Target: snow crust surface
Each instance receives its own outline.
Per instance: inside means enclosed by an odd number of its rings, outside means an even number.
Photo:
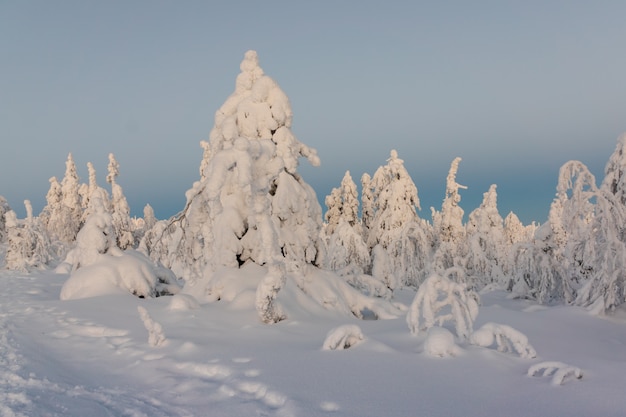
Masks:
[[[231,289],[232,302],[199,303],[190,295],[141,299],[126,293],[63,301],[58,296],[67,275],[42,272],[27,274],[1,271],[0,283],[4,289],[0,294],[0,416],[218,416],[251,415],[278,416],[480,416],[488,415],[527,416],[623,416],[626,404],[622,386],[626,369],[626,321],[619,314],[609,320],[592,316],[580,307],[545,307],[526,300],[511,300],[502,292],[483,293],[476,327],[495,322],[506,323],[526,335],[537,351],[537,358],[522,358],[515,354],[450,340],[454,327],[412,336],[403,318],[365,321],[298,300],[299,311],[287,302],[296,292],[289,280],[283,292],[294,292],[280,302],[290,317],[272,325],[262,324],[255,310],[254,285],[247,291]],[[355,329],[357,325],[363,336],[358,344],[346,350],[331,352],[320,349],[329,333],[348,335]],[[460,346],[462,354],[441,360],[424,353],[426,341],[444,341],[443,347]],[[394,301],[408,305],[416,294],[412,290],[397,291]],[[251,279],[261,280],[266,270],[256,267],[245,271]]]

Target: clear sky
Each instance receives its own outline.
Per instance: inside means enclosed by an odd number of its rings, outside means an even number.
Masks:
[[[449,164],[457,155],[463,158],[456,181],[469,187],[462,195],[461,204],[467,214],[479,205],[490,184],[497,183],[501,215],[514,211],[524,222],[545,221],[554,194],[559,167],[571,158],[583,161],[599,179],[620,134],[626,131],[626,1],[222,1],[0,1],[0,193],[22,217],[24,199],[31,199],[37,215],[44,205],[50,176],[63,177],[67,154],[72,151],[83,182],[87,182],[87,161],[95,164],[100,185],[104,186],[109,152],[114,153],[120,164],[120,182],[135,215],[141,215],[145,203],[151,203],[158,218],[167,218],[184,207],[184,193],[197,178],[202,152],[198,141],[207,139],[215,112],[233,90],[242,57],[249,48],[257,51],[266,74],[274,78],[291,99],[294,115],[293,131],[301,142],[318,149],[323,166],[313,169],[302,159],[300,171],[322,199],[349,169],[357,184],[364,171],[372,174],[396,148],[417,185],[422,204],[420,216],[430,220],[430,206],[441,206]]]

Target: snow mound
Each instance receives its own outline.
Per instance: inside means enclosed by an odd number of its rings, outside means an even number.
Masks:
[[[435,326],[430,328],[426,339],[423,346],[425,355],[436,357],[443,357],[456,356],[460,355],[462,351],[460,347],[456,345],[453,334],[448,330],[442,327]]]
[[[499,324],[490,322],[485,324],[479,329],[474,332],[470,337],[470,343],[483,347],[491,347],[495,342],[498,351],[516,353],[523,358],[533,358],[538,355],[532,345],[528,341],[527,336],[519,331],[507,325]]]
[[[179,293],[172,296],[168,308],[171,311],[185,311],[199,309],[200,305],[196,299],[192,295]]]
[[[361,318],[395,319],[404,313],[398,305],[387,300],[367,296],[352,287],[336,274],[313,267],[304,268],[303,274],[286,273],[285,283],[274,282],[282,279],[279,274],[265,266],[261,266],[249,261],[240,268],[223,267],[216,270],[208,280],[188,281],[183,289],[184,293],[193,295],[199,302],[228,302],[230,308],[240,310],[256,310],[262,322],[266,312],[275,317],[294,319],[305,316],[345,315]],[[280,286],[280,291],[275,290]]]
[[[129,293],[139,297],[148,298],[166,294],[175,294],[180,290],[173,273],[169,270],[156,265],[148,258],[135,250],[129,250],[124,252],[118,252],[114,255],[100,254],[88,265],[75,270],[64,284],[61,290],[60,296],[61,300],[77,299],[95,297],[104,295]]]
[[[342,325],[331,330],[327,335],[322,347],[323,350],[344,350],[356,345],[363,341],[364,337],[359,326],[355,325]]]

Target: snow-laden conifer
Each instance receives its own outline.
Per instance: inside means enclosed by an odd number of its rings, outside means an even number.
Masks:
[[[7,235],[6,268],[25,272],[32,269],[43,268],[49,263],[54,260],[55,255],[55,251],[48,234],[45,228],[38,218],[33,216],[32,206],[29,200],[24,201],[27,217],[23,220],[18,220],[15,213],[11,210],[6,213],[5,218],[7,230]]]
[[[157,259],[191,281],[210,277],[218,267],[237,267],[248,261],[267,266],[277,262],[284,264],[287,273],[301,273],[304,266],[315,261],[318,249],[317,239],[321,226],[321,210],[313,189],[305,183],[297,171],[299,157],[306,157],[314,166],[320,163],[315,150],[298,141],[291,130],[292,112],[288,98],[275,81],[263,73],[256,52],[248,50],[240,66],[241,71],[236,81],[235,91],[215,114],[215,124],[210,134],[210,142],[202,144],[204,149],[199,181],[187,192],[187,203],[182,212],[160,228],[160,233],[145,237],[149,239],[143,246]]]
[[[134,241],[133,230],[130,217],[130,209],[121,186],[117,183],[116,179],[119,174],[119,164],[112,153],[109,154],[108,174],[106,178],[107,182],[111,185],[111,211],[113,228],[116,236],[117,245],[122,249],[133,247],[135,242]]]
[[[50,198],[53,200],[53,209],[47,227],[50,232],[55,234],[57,238],[66,244],[70,244],[74,242],[77,234],[82,225],[82,211],[81,200],[79,192],[79,179],[74,161],[71,152],[66,161],[66,167],[65,174],[60,184],[61,191],[60,196],[60,205],[55,200],[59,197],[57,188],[58,184],[55,179],[51,181],[51,193],[56,194]]]
[[[326,252],[323,263],[326,268],[337,272],[341,275],[359,275],[370,272],[370,258],[369,249],[363,238],[363,229],[358,215],[359,205],[358,194],[356,185],[347,170],[342,180],[340,187],[332,190],[330,195],[326,197],[326,204],[328,208],[326,215],[327,222],[324,228],[323,238],[325,243]]]
[[[508,249],[504,235],[503,220],[498,211],[496,187],[494,183],[483,196],[483,200],[480,206],[470,213],[466,227],[467,254],[465,264],[465,268],[468,279],[473,287],[479,290],[489,284],[494,283],[501,284],[504,280],[503,266],[508,254]]]
[[[441,211],[437,211],[431,207],[435,253],[433,254],[432,270],[440,274],[447,269],[457,266],[463,267],[463,259],[466,253],[465,228],[463,225],[463,219],[464,211],[459,205],[461,198],[459,190],[468,188],[456,182],[456,176],[461,158],[457,157],[452,162],[446,180],[446,190],[444,199],[442,205]]]
[[[423,280],[427,271],[427,262],[431,254],[431,245],[430,226],[417,215],[416,211],[420,206],[417,189],[396,151],[392,150],[387,165],[379,168],[370,182],[371,186],[374,210],[374,216],[369,227],[367,244],[372,248],[380,244],[387,253],[391,262],[392,269],[400,284],[417,287]]]

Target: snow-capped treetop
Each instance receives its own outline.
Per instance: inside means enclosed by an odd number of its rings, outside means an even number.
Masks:
[[[64,177],[61,184],[63,199],[63,205],[74,212],[79,213],[81,208],[79,193],[79,179],[74,161],[71,153],[69,153],[66,163],[66,169]]]
[[[358,223],[358,218],[359,204],[357,187],[352,178],[349,171],[346,172],[341,182],[342,197],[343,203],[342,217],[351,227]]]
[[[107,183],[112,184],[114,183],[117,176],[119,176],[119,164],[116,160],[113,153],[110,153],[108,157],[109,159],[108,170],[108,174],[106,178]]]
[[[470,213],[468,217],[468,231],[479,229],[488,230],[495,227],[502,228],[503,224],[503,220],[499,213],[497,206],[497,198],[496,185],[492,184],[487,192],[483,194],[483,201],[479,207]]]
[[[240,67],[242,72],[237,77],[235,91],[215,114],[215,125],[210,135],[212,153],[225,149],[232,148],[236,139],[240,137],[248,139],[270,139],[276,144],[276,152],[283,160],[285,169],[293,174],[297,168],[299,156],[308,158],[312,165],[318,166],[320,162],[316,150],[308,147],[297,140],[290,130],[292,121],[292,111],[290,103],[286,95],[273,79],[265,75],[259,64],[257,53],[253,51],[247,51]],[[259,152],[259,148],[255,146],[254,152]]]

